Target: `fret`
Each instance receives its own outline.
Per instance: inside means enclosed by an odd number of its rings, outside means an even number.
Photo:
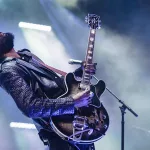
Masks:
[[[84,75],[86,76],[90,76],[89,73],[91,72],[89,70],[91,69],[86,69],[85,71],[88,75]]]
[[[93,54],[93,52],[89,50],[88,52],[89,56],[91,54]]]
[[[93,54],[93,52],[92,48],[88,47],[88,51],[92,52]]]
[[[85,81],[89,81],[90,78],[88,77],[86,78],[85,76],[84,79]]]
[[[89,78],[84,78],[84,82],[85,81],[89,82]]]
[[[89,77],[90,76],[89,73],[88,74],[85,70],[86,75],[84,74],[85,77]],[[90,71],[88,70],[87,70],[88,72]]]
[[[90,76],[89,73],[86,72],[86,71],[90,72],[88,71],[90,70],[86,69],[85,72],[84,76],[89,77]]]
[[[89,74],[88,76],[84,76],[84,78],[90,78]]]
[[[85,85],[89,85],[89,81],[86,82],[85,80]]]
[[[86,64],[86,66],[90,67],[92,64]]]
[[[84,78],[84,81],[89,81],[90,78]]]
[[[90,75],[89,74],[85,72],[84,75],[86,76]]]
[[[86,81],[85,80],[81,82],[81,85],[85,87],[89,85],[89,81],[90,80]],[[80,87],[81,87],[81,86],[80,85]]]
[[[84,82],[87,86],[89,84],[89,80],[84,80]]]
[[[88,76],[84,77],[84,79],[89,79],[90,77],[91,76]]]
[[[89,72],[89,69],[87,68],[85,68],[85,72]],[[89,76],[89,74],[88,74],[84,76]]]
[[[92,57],[90,56],[86,57],[89,59],[92,59]]]
[[[89,73],[88,75],[84,75],[84,77],[89,77]]]
[[[89,46],[87,47],[92,48],[94,47],[94,41],[89,41]],[[93,47],[90,47],[91,44]]]
[[[93,57],[93,55],[92,54],[88,54],[88,57]]]

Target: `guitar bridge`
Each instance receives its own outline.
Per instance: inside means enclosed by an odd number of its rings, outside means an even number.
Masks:
[[[86,116],[81,117],[83,116],[74,116],[73,127],[73,134],[69,137],[73,139],[73,141],[77,142],[81,142],[80,141],[82,137],[83,133],[89,131],[88,126],[86,122],[87,122],[87,120]]]
[[[86,125],[87,119],[84,115],[84,117],[80,116],[75,116],[74,118],[73,125],[74,129],[79,130],[83,130],[88,127],[87,123]]]

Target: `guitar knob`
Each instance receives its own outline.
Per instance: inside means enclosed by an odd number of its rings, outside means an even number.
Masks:
[[[98,125],[99,124],[99,120],[97,119],[95,119],[95,124]]]
[[[109,127],[105,124],[103,127],[106,129]]]
[[[106,119],[107,118],[106,115],[103,115],[103,119]]]
[[[88,23],[88,17],[86,15],[85,20],[85,22]]]

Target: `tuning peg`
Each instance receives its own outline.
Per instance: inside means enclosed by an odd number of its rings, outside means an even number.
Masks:
[[[92,26],[88,25],[89,28],[92,28],[90,27]]]
[[[85,22],[88,23],[88,16],[85,17]]]
[[[98,26],[97,29],[101,29],[101,26]]]

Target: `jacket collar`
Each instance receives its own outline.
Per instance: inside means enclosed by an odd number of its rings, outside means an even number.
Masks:
[[[1,58],[0,59],[0,64],[4,63],[5,62],[10,61],[17,58],[12,57],[3,57]]]

